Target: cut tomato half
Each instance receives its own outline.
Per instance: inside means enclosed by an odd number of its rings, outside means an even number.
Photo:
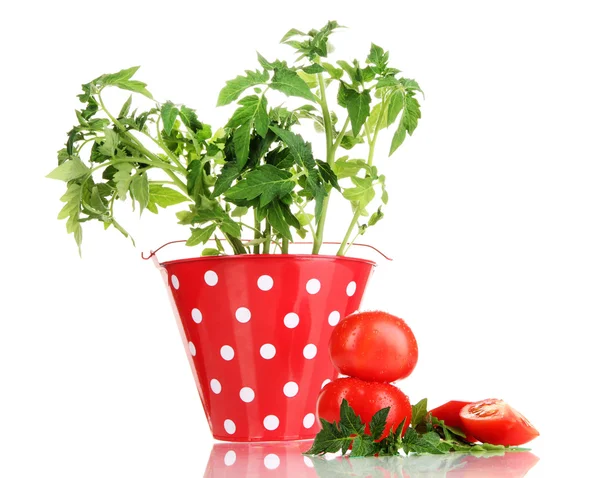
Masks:
[[[448,426],[457,428],[463,431],[463,424],[460,417],[460,411],[467,405],[471,404],[472,402],[459,401],[453,400],[433,409],[428,413],[440,420],[444,421],[444,424]],[[466,437],[467,441],[472,442],[478,441],[475,437],[468,435]]]
[[[481,442],[507,446],[518,446],[526,443],[540,435],[535,428],[524,416],[502,400],[494,399],[485,400],[465,405],[459,413],[462,424],[462,428],[466,434],[471,435]]]

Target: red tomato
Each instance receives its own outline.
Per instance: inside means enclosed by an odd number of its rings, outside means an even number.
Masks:
[[[322,390],[317,400],[317,417],[331,422],[335,421],[339,423],[340,419],[340,407],[343,399],[346,399],[354,411],[367,426],[365,431],[370,432],[368,424],[375,413],[384,408],[390,407],[385,429],[382,438],[388,436],[391,426],[395,429],[405,420],[402,435],[410,424],[412,410],[408,397],[396,387],[390,384],[375,382],[368,382],[349,377],[337,379],[325,386]]]
[[[388,313],[379,311],[355,313],[343,319],[333,330],[329,345],[330,356],[333,363],[340,373],[368,381],[389,382],[408,377],[415,367],[418,357],[418,349],[416,340],[411,330],[403,320]]]
[[[463,424],[459,415],[462,408],[473,402],[455,401],[450,401],[436,408],[432,409],[429,413],[433,416],[440,420],[443,420],[445,425],[463,430]],[[471,442],[479,441],[474,437],[467,434],[466,439]]]
[[[525,417],[502,400],[494,399],[488,399],[469,404],[461,409],[460,416],[465,433],[472,435],[480,441],[493,444],[509,446],[516,446],[525,444],[540,434]]]

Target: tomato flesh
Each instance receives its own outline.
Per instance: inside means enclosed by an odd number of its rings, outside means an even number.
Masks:
[[[382,438],[388,437],[391,427],[395,430],[405,419],[402,436],[410,424],[412,409],[408,397],[401,391],[391,384],[375,382],[368,382],[355,378],[348,377],[334,380],[323,388],[317,400],[317,418],[322,418],[329,422],[340,422],[340,409],[342,400],[346,399],[351,407],[366,425],[366,430],[369,434],[369,423],[374,414],[383,408],[390,407],[390,409]]]
[[[338,371],[342,374],[368,381],[389,382],[405,378],[414,370],[418,359],[418,346],[413,332],[403,320],[389,313],[378,311],[356,313],[346,317],[334,328],[330,341],[329,348],[331,360]]]
[[[463,430],[463,424],[460,417],[460,412],[464,407],[473,402],[457,401],[450,401],[436,408],[432,409],[429,413],[433,416],[440,420],[443,420],[445,425]],[[474,442],[479,441],[474,437],[468,434],[465,439],[470,442]]]
[[[505,402],[497,399],[488,399],[466,405],[462,408],[459,415],[462,422],[462,429],[468,434],[473,436],[482,442],[507,446],[517,446],[527,443],[540,434],[525,417]]]

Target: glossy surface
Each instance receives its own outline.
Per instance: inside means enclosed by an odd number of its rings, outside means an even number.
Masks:
[[[494,399],[488,399],[467,405],[460,410],[460,417],[463,425],[463,429],[466,433],[475,437],[480,441],[494,444],[519,446],[527,443],[540,434],[523,415],[502,400]]]
[[[318,478],[361,477],[411,478],[523,478],[539,461],[538,457],[530,452],[514,453],[493,456],[489,455],[479,457],[460,455],[431,455],[400,457],[372,457],[352,459],[333,455],[322,457],[301,455],[310,447],[310,441],[298,442],[250,444],[222,443],[214,445],[203,478],[250,478],[274,476],[280,478]]]
[[[385,383],[363,381],[355,378],[340,378],[326,385],[320,394],[317,403],[317,418],[322,418],[330,422],[340,422],[340,407],[343,399],[346,399],[356,414],[367,424],[365,431],[369,432],[369,423],[374,414],[383,408],[390,407],[384,431],[382,437],[387,436],[392,426],[395,430],[405,419],[405,424],[403,428],[403,434],[411,423],[411,407],[408,397],[395,386]]]
[[[333,363],[342,374],[370,381],[391,382],[408,377],[415,367],[418,359],[418,347],[414,334],[404,320],[386,312],[378,311],[367,311],[351,315],[343,319],[333,331],[330,342],[330,355]]]
[[[273,255],[269,256],[235,256],[220,258],[211,257],[162,263],[180,323],[182,336],[210,427],[215,438],[230,441],[263,441],[288,440],[314,437],[318,429],[315,417],[316,400],[324,382],[335,378],[337,374],[329,359],[327,348],[332,328],[342,317],[358,309],[366,285],[373,268],[373,262],[351,258]]]

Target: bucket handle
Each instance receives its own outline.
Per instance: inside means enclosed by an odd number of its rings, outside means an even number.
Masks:
[[[141,253],[141,258],[144,260],[148,260],[152,258],[156,266],[161,267],[157,259],[156,254],[160,250],[165,247],[172,244],[177,243],[188,242],[185,240],[176,240],[174,241],[170,241],[162,245],[157,249],[153,251],[151,250],[148,256],[145,256],[144,252]],[[359,246],[369,248],[375,251],[379,254],[385,259],[389,261],[393,261],[393,259],[389,257],[375,247],[368,244],[357,243],[353,243],[352,246]],[[341,245],[341,242],[329,241],[325,241],[321,244],[330,245]],[[310,245],[314,243],[309,241],[305,242],[303,241],[301,242],[294,242],[291,244]]]

